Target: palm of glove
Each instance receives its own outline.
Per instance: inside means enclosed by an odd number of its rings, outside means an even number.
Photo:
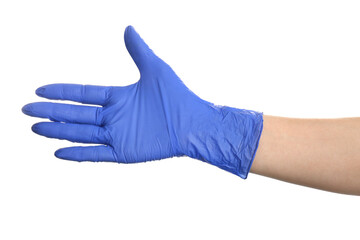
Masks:
[[[45,102],[34,103],[26,105],[23,109],[24,113],[31,116],[46,118],[55,121],[38,123],[33,126],[33,131],[43,136],[69,140],[75,142],[103,144],[98,146],[82,147],[71,147],[58,150],[55,155],[60,158],[81,161],[113,161],[127,163],[140,162],[177,156],[186,154],[187,137],[194,122],[196,122],[197,115],[205,115],[209,108],[208,104],[195,95],[183,84],[170,67],[154,54],[132,27],[128,27],[125,32],[125,43],[129,52],[139,69],[141,77],[137,83],[123,87],[108,87],[68,84],[53,84],[41,87],[37,91],[37,95],[50,99],[70,100],[90,104],[100,105],[103,107],[73,105]]]
[[[188,122],[190,109],[186,107],[191,102],[194,110],[194,105],[198,105],[195,109],[205,108],[205,104],[193,94],[186,87],[176,75],[170,67],[154,55],[152,59],[148,59],[151,64],[147,70],[141,70],[141,77],[139,81],[132,85],[124,87],[111,87],[109,90],[109,100],[105,106],[101,109],[101,123],[108,133],[109,138],[108,143],[114,150],[117,161],[128,163],[140,162],[183,155],[185,154],[181,145],[185,139],[186,127],[181,126],[181,122]],[[192,112],[191,116],[197,115]]]

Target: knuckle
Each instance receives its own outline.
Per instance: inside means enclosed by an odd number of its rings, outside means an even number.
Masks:
[[[95,123],[93,124],[100,126],[104,125],[103,124],[103,116],[102,111],[104,110],[100,107],[98,107],[97,109],[96,107],[95,116]]]

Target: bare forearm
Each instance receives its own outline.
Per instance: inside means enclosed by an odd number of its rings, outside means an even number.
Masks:
[[[293,183],[321,189],[335,192],[360,195],[360,118],[328,119],[298,119],[264,116],[264,127],[258,150],[251,169],[251,172]]]

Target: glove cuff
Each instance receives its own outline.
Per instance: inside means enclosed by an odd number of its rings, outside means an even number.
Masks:
[[[249,172],[257,150],[263,127],[263,114],[259,112],[234,108],[223,106],[209,105],[210,110],[207,117],[202,116],[203,121],[196,124],[196,125],[188,135],[187,150],[185,154],[189,156],[209,163],[234,174],[246,179]]]

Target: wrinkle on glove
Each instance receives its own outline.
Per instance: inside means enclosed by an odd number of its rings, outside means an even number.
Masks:
[[[36,94],[41,97],[57,100],[67,100],[94,105],[89,106],[44,102],[32,103],[24,106],[22,110],[26,114],[31,116],[50,119],[52,122],[41,122],[34,125],[31,129],[37,134],[48,137],[68,140],[74,142],[100,144],[96,146],[87,146],[63,148],[55,152],[56,157],[63,159],[78,161],[104,161],[124,163],[134,163],[162,159],[177,156],[188,156],[209,163],[239,176],[245,179],[249,173],[259,142],[263,125],[263,115],[258,112],[215,105],[201,99],[188,89],[171,68],[152,51],[130,25],[125,31],[125,43],[128,51],[140,71],[140,80],[134,84],[127,86],[115,86],[111,87],[73,84],[50,84],[37,89]]]

